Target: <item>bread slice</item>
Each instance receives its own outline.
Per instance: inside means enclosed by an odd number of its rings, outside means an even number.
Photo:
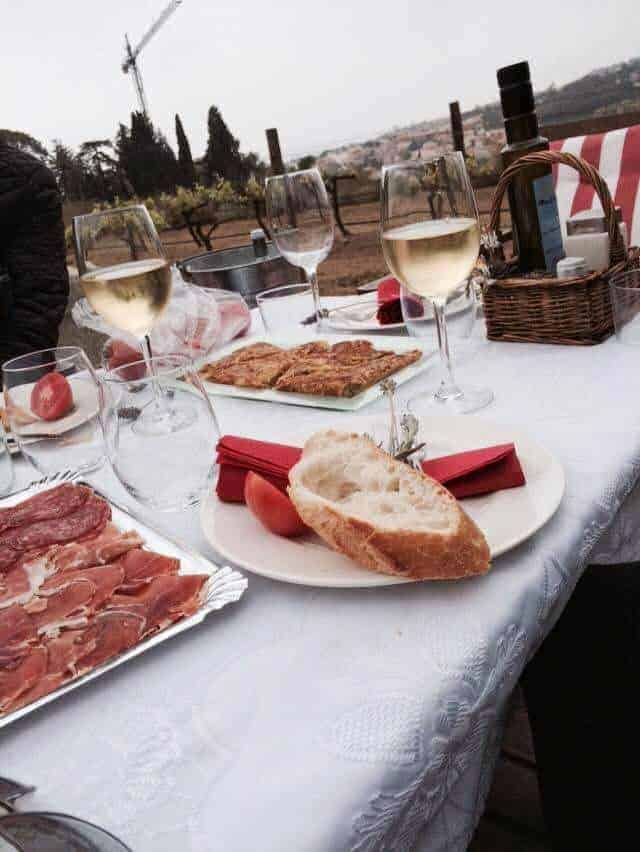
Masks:
[[[391,457],[366,437],[329,430],[315,434],[306,443],[300,460],[289,472],[289,494],[303,520],[334,549],[347,555],[365,568],[392,575],[415,579],[455,579],[486,573],[489,567],[489,547],[481,531],[463,510],[453,495],[432,478]]]

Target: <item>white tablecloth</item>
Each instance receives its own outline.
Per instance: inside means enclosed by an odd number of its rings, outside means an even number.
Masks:
[[[22,805],[72,812],[110,828],[138,852],[224,850],[228,852],[318,852],[322,850],[410,850],[417,845],[430,852],[465,850],[481,812],[498,750],[506,704],[526,661],[557,618],[599,539],[611,524],[640,473],[640,397],[635,393],[638,353],[611,341],[590,349],[483,343],[459,368],[461,381],[490,383],[497,401],[480,416],[526,429],[562,461],[567,475],[567,492],[558,514],[534,538],[497,560],[487,577],[461,582],[340,591],[314,589],[275,583],[251,575],[245,598],[192,631],[24,719],[0,733],[0,773],[38,786],[38,792]],[[223,431],[285,441],[290,431],[339,424],[342,414],[220,398],[215,403]],[[636,557],[638,512],[621,515],[599,561]],[[156,517],[155,522],[216,558],[202,537],[196,512]],[[402,400],[436,377],[432,371],[401,389]],[[107,470],[96,481],[122,498],[123,493]],[[33,476],[23,461],[17,475],[24,483]],[[384,412],[380,401],[362,413]]]

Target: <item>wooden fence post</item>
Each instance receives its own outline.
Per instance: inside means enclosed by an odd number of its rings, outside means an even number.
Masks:
[[[454,150],[462,152],[463,156],[466,156],[464,141],[464,134],[462,121],[459,102],[455,101],[449,104],[452,134],[453,140]]]
[[[334,217],[337,224],[344,238],[348,238],[350,234],[341,217],[339,202],[339,181],[343,179],[349,179],[353,178],[353,175],[334,175],[328,179],[329,187],[329,191],[332,198]]]
[[[278,132],[277,128],[268,128],[266,132],[272,175],[278,175],[283,174],[285,170],[280,147]]]

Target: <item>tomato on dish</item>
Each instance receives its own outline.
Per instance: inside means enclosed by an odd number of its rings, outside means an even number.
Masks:
[[[143,378],[146,374],[146,368],[144,363],[141,363],[143,358],[142,352],[123,340],[115,339],[109,340],[107,351],[107,363],[108,369],[113,370],[119,368],[119,376],[127,381],[133,381]]]
[[[73,407],[73,396],[71,386],[66,377],[60,373],[53,371],[40,378],[33,387],[30,399],[31,410],[41,419],[47,421],[58,420],[67,414]]]
[[[308,531],[308,527],[303,522],[288,496],[267,480],[251,470],[245,479],[244,493],[245,501],[252,514],[270,531],[278,535],[286,537],[293,537],[301,535]]]

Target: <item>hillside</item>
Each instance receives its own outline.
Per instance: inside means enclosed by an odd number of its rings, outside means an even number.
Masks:
[[[561,87],[552,86],[535,94],[541,124],[561,123],[597,115],[603,115],[640,109],[640,57],[629,61],[594,70],[584,76]],[[451,145],[450,122],[447,116],[402,127],[395,128],[375,138],[356,144],[351,144],[323,152],[318,158],[318,165],[329,174],[347,170],[370,178],[375,177],[383,163],[429,156]],[[480,173],[494,171],[499,153],[504,141],[502,117],[499,101],[463,112],[466,150],[474,158],[473,167]]]

